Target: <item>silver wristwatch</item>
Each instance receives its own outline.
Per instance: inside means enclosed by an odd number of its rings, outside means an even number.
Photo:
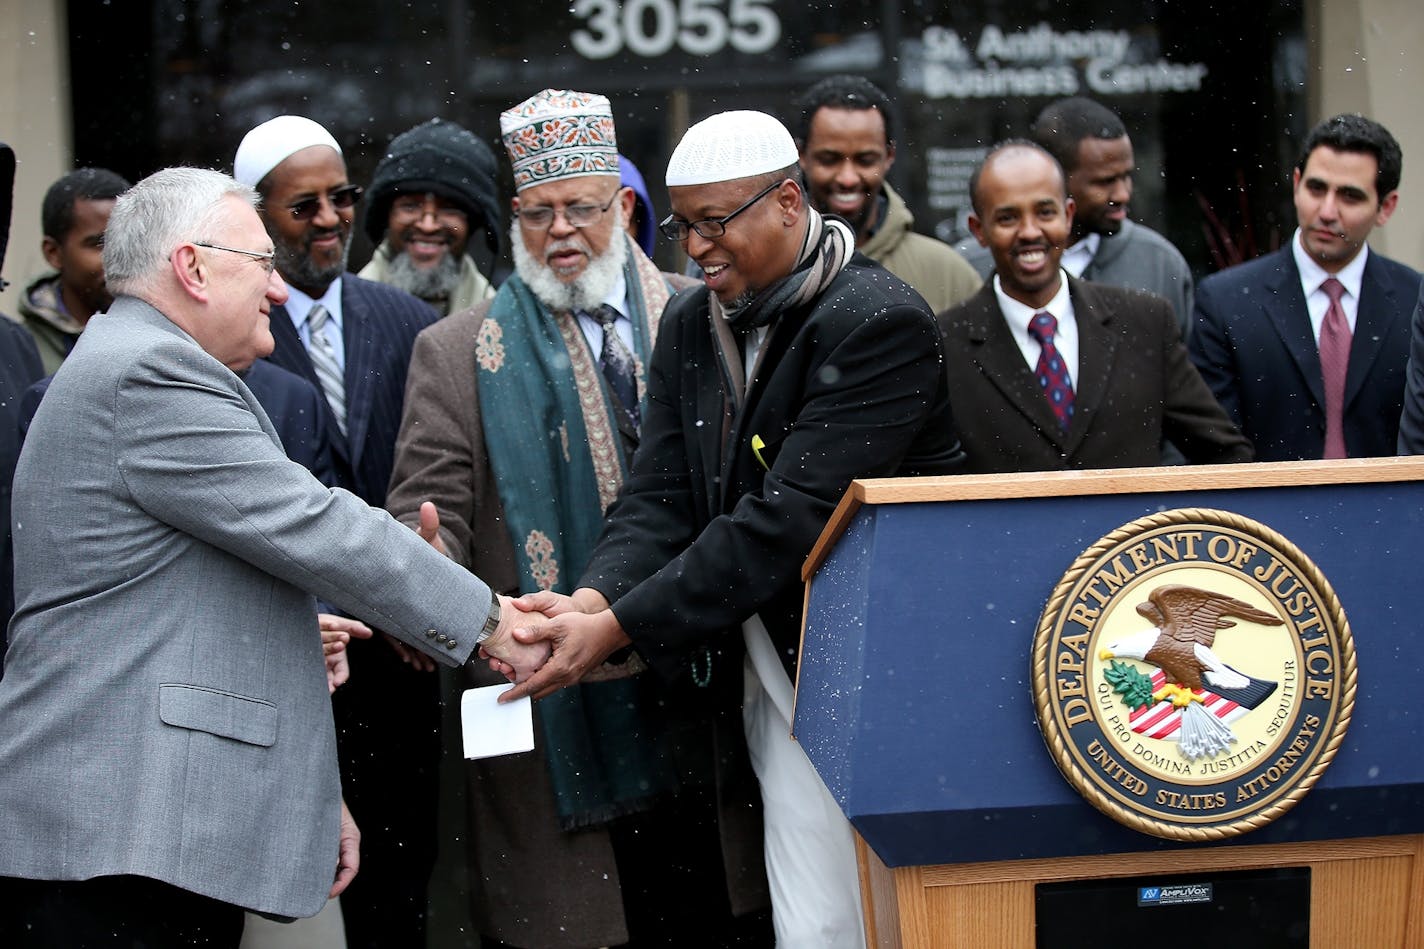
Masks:
[[[491,589],[491,606],[478,640],[482,642],[492,636],[499,626],[501,619],[501,609],[498,594]]]

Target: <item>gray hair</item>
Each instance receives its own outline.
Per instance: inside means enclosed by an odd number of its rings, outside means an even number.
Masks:
[[[197,168],[177,167],[161,170],[137,183],[117,199],[105,231],[103,257],[106,284],[113,294],[139,295],[150,286],[180,243],[211,239],[210,232],[222,223],[227,213],[222,201],[230,194],[255,207],[258,193],[223,173]]]

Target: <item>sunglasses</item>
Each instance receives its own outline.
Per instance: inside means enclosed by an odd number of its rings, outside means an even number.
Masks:
[[[355,185],[346,185],[328,192],[325,197],[335,209],[344,210],[353,207],[362,197],[363,189]],[[287,207],[294,219],[304,221],[314,219],[321,207],[322,195],[301,199]]]

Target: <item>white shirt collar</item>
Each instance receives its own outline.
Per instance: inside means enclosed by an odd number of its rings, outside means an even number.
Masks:
[[[341,305],[342,278],[338,278],[331,283],[324,294],[319,298],[313,298],[290,284],[287,285],[288,299],[284,306],[294,326],[301,332],[312,307],[319,302],[328,312],[330,321],[339,329],[343,328],[343,317]]]
[[[1067,275],[1060,270],[1060,285],[1054,297],[1044,307],[1032,308],[1010,297],[1003,291],[998,274],[993,275],[993,288],[1003,317],[1030,370],[1035,370],[1043,346],[1028,333],[1029,322],[1038,312],[1048,312],[1054,316],[1057,322],[1054,344],[1064,362],[1075,389],[1078,381],[1079,338]]]
[[[1100,245],[1102,238],[1100,234],[1093,232],[1086,235],[1063,252],[1060,263],[1063,269],[1075,277],[1081,278],[1083,273],[1093,260]]]
[[[1292,253],[1300,274],[1303,292],[1307,297],[1319,290],[1321,285],[1328,277],[1333,276],[1343,285],[1348,295],[1358,302],[1361,292],[1364,270],[1367,262],[1369,251],[1368,245],[1362,245],[1359,253],[1337,273],[1332,275],[1319,266],[1304,250],[1301,240],[1301,232],[1298,227],[1291,241]]]
[[[620,270],[615,281],[604,298],[602,302],[613,307],[627,319],[629,316],[629,307],[627,297],[627,283],[625,274]]]

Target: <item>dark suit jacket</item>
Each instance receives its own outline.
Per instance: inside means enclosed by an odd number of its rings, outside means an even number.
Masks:
[[[360,934],[360,945],[423,945],[425,884],[434,862],[436,835],[436,765],[440,756],[439,679],[402,663],[386,643],[374,640],[354,641],[348,647],[351,680],[333,696],[345,799],[362,831],[362,872],[342,897],[348,931]],[[341,277],[347,430],[344,437],[323,395],[322,399],[337,484],[377,508],[385,505],[401,418],[408,368],[415,337],[440,316],[433,308],[409,294],[347,273]],[[270,361],[320,387],[314,368],[285,307],[273,307],[270,323],[276,346]]]
[[[803,598],[800,565],[853,478],[953,472],[962,463],[940,363],[941,343],[926,303],[900,280],[859,254],[811,304],[782,314],[770,331],[757,375],[740,413],[729,418],[727,388],[709,318],[707,291],[698,287],[679,294],[666,308],[650,369],[640,445],[630,477],[610,511],[603,534],[579,585],[597,588],[613,605],[613,611],[643,657],[666,674],[674,675],[702,644],[712,648],[736,692],[731,708],[740,708],[741,622],[759,613],[793,680]],[[764,444],[758,455],[750,444],[757,435]]]
[[[2,664],[6,645],[6,630],[13,608],[13,558],[10,535],[10,513],[12,480],[20,448],[20,431],[18,424],[21,397],[27,387],[43,374],[43,366],[34,341],[28,332],[5,316],[0,315],[0,664]]]
[[[1421,282],[1419,300],[1414,309],[1403,411],[1400,423],[1398,449],[1400,454],[1424,454],[1424,282]]]
[[[1279,251],[1215,274],[1200,283],[1195,300],[1191,356],[1221,404],[1255,444],[1258,461],[1321,459],[1324,449],[1324,408],[1322,371],[1297,267],[1289,245]],[[1347,373],[1343,431],[1349,456],[1395,455],[1405,381],[1410,313],[1419,291],[1420,273],[1371,251],[1366,263]]]
[[[407,293],[345,273],[342,278],[343,331],[348,432],[343,436],[323,397],[323,405],[337,483],[375,506],[384,506],[393,464],[394,443],[399,430],[406,378],[415,335],[439,318],[435,309]],[[269,361],[311,382],[320,392],[320,384],[306,351],[285,307],[277,306],[271,311],[271,330],[277,345]]]
[[[1164,434],[1193,463],[1250,461],[1251,447],[1225,415],[1190,362],[1169,303],[1156,295],[1070,279],[1069,285],[1079,337],[1079,372],[1075,380],[1075,412],[1066,433],[1061,428],[1001,313],[991,280],[970,300],[941,314],[952,405],[971,472],[1002,472],[1127,467],[1159,464]]]

